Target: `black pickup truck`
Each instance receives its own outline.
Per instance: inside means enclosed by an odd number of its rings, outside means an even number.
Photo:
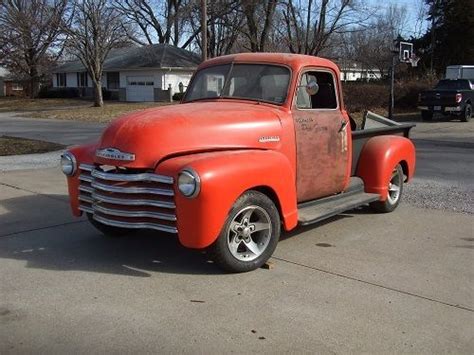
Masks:
[[[422,119],[426,121],[432,120],[434,112],[438,112],[447,115],[456,115],[460,116],[461,121],[465,122],[469,121],[472,116],[472,106],[474,102],[474,81],[466,79],[459,79],[455,80],[443,79],[445,80],[440,80],[434,89],[421,92],[418,99],[418,107],[421,111]]]

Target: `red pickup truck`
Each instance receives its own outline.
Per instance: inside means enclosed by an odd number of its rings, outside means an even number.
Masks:
[[[401,200],[404,183],[413,177],[415,166],[415,149],[408,136],[411,125],[400,125],[382,118],[368,119],[364,127],[357,129],[344,108],[339,69],[332,61],[316,57],[290,54],[246,53],[215,58],[202,63],[192,79],[181,104],[151,109],[129,114],[113,121],[106,129],[98,142],[72,148],[62,156],[62,169],[67,177],[72,212],[76,216],[86,213],[92,224],[106,235],[121,235],[133,229],[150,229],[176,234],[184,247],[200,249],[207,248],[218,266],[232,272],[246,272],[262,266],[274,252],[282,230],[289,231],[300,225],[308,225],[367,203],[381,213],[393,211]]]

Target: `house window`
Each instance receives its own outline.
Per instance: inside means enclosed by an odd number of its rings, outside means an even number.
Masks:
[[[66,73],[57,73],[56,75],[57,87],[65,87],[67,86]]]
[[[21,91],[23,90],[23,86],[20,84],[15,82],[13,83],[12,84],[12,90],[15,91]]]
[[[120,87],[120,79],[119,72],[108,72],[107,75],[107,88],[110,90],[118,90]]]
[[[79,72],[78,71],[77,76],[78,87],[87,87],[88,85],[88,77],[87,72]]]

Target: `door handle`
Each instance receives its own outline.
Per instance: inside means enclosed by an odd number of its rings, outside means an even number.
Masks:
[[[348,121],[344,120],[341,122],[341,126],[338,132],[339,133],[341,133],[346,127],[348,123]]]

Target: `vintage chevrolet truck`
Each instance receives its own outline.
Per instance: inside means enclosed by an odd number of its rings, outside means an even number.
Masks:
[[[392,212],[400,202],[404,183],[412,178],[415,168],[415,149],[408,136],[411,125],[402,125],[376,116],[357,128],[344,108],[339,69],[332,61],[317,57],[289,54],[247,53],[219,57],[203,62],[193,77],[181,103],[128,114],[110,123],[97,143],[74,147],[63,154],[61,161],[63,171],[67,177],[72,212],[76,216],[86,213],[91,223],[106,235],[117,236],[134,229],[149,229],[176,234],[181,244],[187,248],[207,249],[217,265],[230,272],[246,272],[262,266],[274,252],[282,230],[289,231],[300,225],[311,224],[362,205],[370,204],[377,212]]]

